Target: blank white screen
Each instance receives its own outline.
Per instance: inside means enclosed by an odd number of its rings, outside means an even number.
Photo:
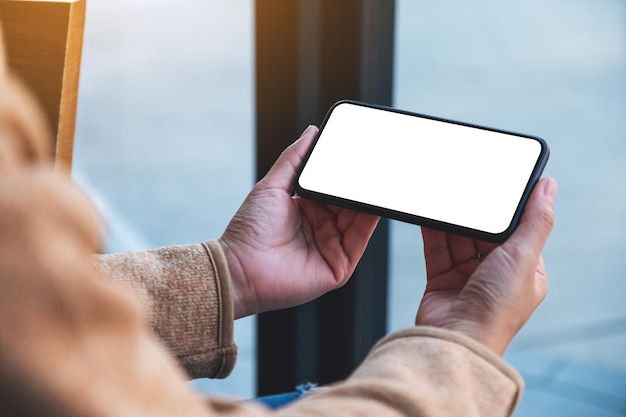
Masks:
[[[332,112],[299,179],[299,185],[304,189],[409,214],[432,219],[494,234],[502,233],[508,228],[541,152],[541,143],[534,139],[476,128],[341,102]]]

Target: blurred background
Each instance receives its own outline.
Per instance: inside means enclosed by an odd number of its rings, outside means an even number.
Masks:
[[[626,177],[626,3],[622,0],[439,1],[397,0],[394,105],[402,109],[541,136],[550,144],[552,154],[545,173],[559,180],[555,227],[544,253],[550,280],[550,294],[511,346],[506,358],[523,373],[527,385],[525,397],[516,415],[626,416],[626,194],[622,182]],[[136,250],[174,244],[193,243],[218,237],[254,183],[254,1],[248,0],[88,0],[74,163],[74,178],[93,195],[107,222],[107,251]],[[389,331],[410,326],[425,283],[419,227],[392,221],[390,254]],[[234,375],[223,381],[193,381],[198,390],[242,398],[254,397],[254,317],[235,323],[240,356]]]

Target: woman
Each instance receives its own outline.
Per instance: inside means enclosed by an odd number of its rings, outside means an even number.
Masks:
[[[499,357],[547,293],[547,277],[540,252],[552,228],[556,181],[544,178],[535,187],[517,231],[504,244],[494,245],[423,228],[428,283],[416,316],[416,327],[392,334],[380,341],[347,380],[319,390],[275,412],[258,404],[202,398],[188,386],[183,368],[192,377],[226,377],[235,365],[236,349],[233,339],[233,320],[251,314],[293,306],[310,300],[344,284],[349,279],[379,219],[373,216],[292,197],[291,187],[298,168],[318,129],[311,127],[281,155],[267,175],[253,189],[220,238],[199,244],[163,248],[143,252],[96,255],[100,242],[97,215],[86,198],[52,170],[48,133],[37,105],[1,63],[0,84],[0,415],[132,416],[289,415],[369,415],[384,416],[511,415],[520,399],[523,386],[520,376]]]

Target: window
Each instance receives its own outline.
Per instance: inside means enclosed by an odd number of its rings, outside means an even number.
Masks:
[[[626,347],[626,282],[624,278],[626,235],[626,201],[622,182],[626,175],[626,5],[620,1],[606,0],[592,1],[539,0],[504,2],[495,0],[434,2],[397,0],[395,106],[413,111],[537,135],[546,138],[552,152],[545,174],[556,178],[560,182],[556,205],[556,225],[544,252],[550,283],[549,295],[509,349],[508,359],[526,376],[527,393],[520,413],[532,410],[536,416],[547,409],[537,406],[542,400],[560,410],[589,406],[588,415],[598,415],[600,409],[613,410],[597,393],[622,398],[626,384],[626,363],[622,357]],[[421,249],[421,236],[417,227],[393,222],[391,252],[390,328],[395,329],[410,325],[425,282],[423,262],[418,260]]]
[[[196,243],[219,237],[253,184],[253,1],[162,0],[158,1],[120,0],[88,3],[87,10],[74,163],[74,178],[86,187],[101,207],[107,226],[107,251],[137,250],[175,244]],[[202,381],[201,388],[246,397],[254,395],[254,319],[245,319],[236,322],[236,337],[240,350],[240,358],[231,379],[209,384]]]

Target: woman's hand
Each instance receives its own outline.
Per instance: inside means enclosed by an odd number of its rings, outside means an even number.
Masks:
[[[547,293],[547,276],[541,252],[554,223],[553,207],[557,186],[555,179],[547,178],[538,182],[527,204],[519,226],[511,237],[501,245],[487,243],[424,228],[422,230],[427,273],[426,290],[416,317],[416,324],[440,327],[459,331],[483,343],[499,354],[503,354],[509,343],[529,318]]]
[[[266,311],[290,307],[304,303],[345,284],[353,272],[378,222],[378,217],[350,210],[318,203],[292,195],[293,184],[300,166],[318,131],[316,127],[310,125],[300,138],[283,152],[265,177],[257,183],[229,224],[219,241],[226,255],[232,277],[235,318]]]

